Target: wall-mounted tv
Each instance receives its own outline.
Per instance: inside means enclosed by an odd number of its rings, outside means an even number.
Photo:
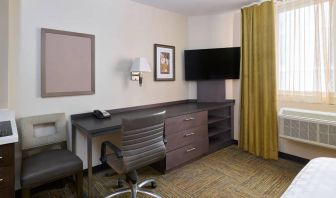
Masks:
[[[240,73],[240,47],[234,47],[232,48],[225,48],[209,49],[189,50],[185,50],[184,56],[185,60],[185,79],[189,81],[194,80],[208,80],[231,79],[239,79]]]

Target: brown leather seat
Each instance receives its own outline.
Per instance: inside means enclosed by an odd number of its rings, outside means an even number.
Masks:
[[[67,150],[67,131],[65,113],[59,113],[57,114],[52,114],[37,116],[26,117],[20,119],[20,140],[22,151],[21,187],[22,191],[22,198],[31,198],[31,189],[47,183],[62,179],[66,177],[75,176],[77,196],[81,198],[83,195],[83,164],[81,159],[74,153]]]
[[[34,186],[40,183],[44,183],[49,181],[53,178],[58,178],[62,175],[71,175],[72,173],[82,169],[82,163],[81,159],[68,150],[52,150],[37,154],[23,160],[22,164],[21,185],[24,186]]]

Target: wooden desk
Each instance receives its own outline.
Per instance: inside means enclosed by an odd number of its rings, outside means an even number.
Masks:
[[[96,119],[91,113],[77,114],[71,116],[72,128],[72,151],[76,154],[76,132],[79,131],[83,133],[87,138],[88,179],[88,197],[92,197],[92,139],[95,137],[108,134],[112,134],[120,131],[121,128],[122,118],[142,117],[141,116],[155,113],[166,110],[166,119],[173,118],[179,116],[205,111],[215,110],[226,107],[230,107],[230,126],[229,131],[231,134],[230,139],[232,139],[233,129],[233,110],[234,100],[228,100],[224,102],[218,103],[198,103],[192,100],[186,100],[184,101],[180,101],[134,107],[113,110],[107,111],[111,114],[111,118],[102,120]],[[212,118],[211,122],[215,121]],[[217,142],[217,147],[219,148]]]

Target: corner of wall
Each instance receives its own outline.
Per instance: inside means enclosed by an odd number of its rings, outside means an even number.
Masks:
[[[8,54],[9,48],[9,41],[8,43],[9,37],[9,0],[3,0],[1,1],[0,2],[0,52],[0,108],[8,108],[8,65],[9,58]]]

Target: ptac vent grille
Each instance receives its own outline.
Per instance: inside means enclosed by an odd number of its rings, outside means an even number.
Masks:
[[[311,111],[295,109],[284,108],[280,110],[279,116],[279,136],[283,138],[291,139],[292,140],[325,147],[332,148],[336,149],[336,114],[332,113],[316,111]]]

